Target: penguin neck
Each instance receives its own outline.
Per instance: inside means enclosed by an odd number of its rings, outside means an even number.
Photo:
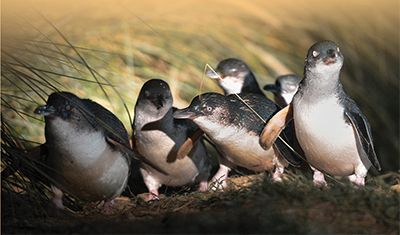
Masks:
[[[335,96],[340,93],[343,88],[339,79],[340,71],[333,73],[326,73],[322,74],[306,70],[304,78],[301,85],[303,92],[302,92],[307,98],[313,100],[313,101]]]
[[[136,125],[135,124],[135,129],[139,130],[146,129],[150,130],[151,129],[159,129],[159,130],[168,128],[173,126],[173,120],[174,122],[173,115],[173,109],[172,107],[160,118],[154,117],[150,115],[146,115],[144,112],[142,115],[142,113],[136,116],[137,121],[135,121]]]
[[[259,87],[257,80],[256,80],[254,75],[251,71],[245,76],[243,86],[241,90],[241,93],[252,93],[263,94],[263,93]]]

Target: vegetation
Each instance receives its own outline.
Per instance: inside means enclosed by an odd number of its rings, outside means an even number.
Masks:
[[[273,184],[265,179],[253,185],[224,193],[201,193],[180,194],[149,204],[136,199],[118,214],[109,228],[121,228],[120,232],[133,231],[115,221],[124,218],[138,226],[138,232],[146,232],[150,224],[157,223],[152,232],[162,232],[168,227],[170,232],[201,231],[239,232],[302,233],[388,233],[398,231],[398,194],[389,188],[399,183],[399,175],[393,172],[399,171],[399,31],[398,1],[390,0],[378,4],[368,0],[324,2],[314,0],[304,1],[184,1],[112,1],[19,1],[5,0],[2,4],[2,59],[1,63],[2,101],[2,166],[25,167],[28,171],[19,171],[13,176],[2,180],[2,212],[3,226],[11,232],[107,232],[105,220],[111,219],[95,212],[82,218],[82,212],[62,220],[41,216],[42,200],[46,186],[42,185],[39,179],[32,178],[34,167],[24,151],[44,142],[44,122],[32,113],[37,106],[44,103],[49,93],[55,90],[67,90],[96,101],[113,111],[129,129],[136,98],[143,82],[156,76],[168,81],[173,92],[175,106],[185,107],[195,95],[207,91],[220,91],[216,84],[202,75],[206,63],[213,66],[226,57],[238,57],[247,62],[254,71],[261,86],[274,81],[276,76],[291,72],[302,74],[306,51],[316,40],[329,39],[338,42],[345,57],[342,81],[346,90],[359,104],[371,123],[378,156],[383,166],[385,175],[371,177],[365,190],[332,182],[330,189],[322,190],[311,187],[309,173],[289,174],[290,181],[284,184]],[[193,217],[192,228],[182,227],[181,221],[189,222],[186,213]],[[30,205],[36,209],[29,213],[18,205]],[[231,219],[224,220],[228,210],[233,210]],[[64,229],[73,225],[70,231]]]

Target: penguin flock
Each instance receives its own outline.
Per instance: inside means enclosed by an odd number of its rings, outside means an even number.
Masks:
[[[38,107],[34,112],[45,117],[45,135],[46,143],[42,145],[44,149],[46,172],[51,178],[52,202],[59,208],[64,208],[63,194],[67,193],[86,202],[105,201],[108,205],[123,192],[133,171],[139,171],[148,190],[145,200],[157,199],[161,185],[172,186],[198,185],[198,191],[206,191],[213,185],[220,189],[227,187],[226,180],[232,168],[241,167],[256,172],[270,171],[273,182],[283,181],[285,167],[308,164],[314,173],[313,181],[316,186],[326,186],[325,175],[336,177],[346,177],[357,186],[363,186],[369,168],[381,169],[373,144],[371,129],[367,119],[355,102],[345,92],[340,81],[340,73],[344,58],[336,43],[329,41],[321,41],[314,44],[307,53],[303,78],[293,74],[277,77],[275,84],[266,85],[263,89],[274,94],[275,102],[265,96],[249,66],[240,60],[231,58],[221,61],[214,70],[210,69],[205,72],[207,76],[217,81],[225,94],[210,92],[195,96],[189,106],[183,109],[173,108],[173,97],[167,81],[152,78],[142,86],[134,110],[133,132],[131,139],[123,124],[113,113],[94,101],[80,98],[70,92],[55,92],[50,95],[45,105]],[[212,165],[204,140],[210,141],[218,152],[219,169],[212,175]]]

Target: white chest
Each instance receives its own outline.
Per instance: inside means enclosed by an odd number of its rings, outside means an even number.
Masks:
[[[166,156],[176,144],[178,140],[174,140],[164,132],[160,130],[148,130],[142,131],[137,132],[137,136],[135,136],[136,140],[136,145],[138,150],[140,154],[149,159],[153,159],[156,161],[161,160],[165,160]]]
[[[85,200],[95,201],[110,198],[120,194],[125,187],[129,173],[129,164],[121,152],[113,150],[106,142],[104,135],[100,131],[94,132],[78,130],[69,123],[61,119],[57,118],[50,123],[52,135],[53,139],[48,139],[49,155],[48,164],[55,170],[51,173],[68,191]]]
[[[270,167],[270,163],[275,155],[273,149],[265,150],[259,145],[259,136],[249,134],[246,130],[238,128],[234,126],[226,126],[214,122],[210,122],[207,118],[199,117],[195,121],[212,140],[217,144],[218,148],[224,152],[226,158],[235,164],[249,169],[258,171],[261,169],[265,170]]]
[[[59,118],[53,120],[50,124],[53,132],[54,140],[47,140],[49,143],[55,143],[50,145],[57,146],[57,151],[62,153],[64,157],[72,158],[67,160],[75,160],[84,167],[88,166],[95,162],[106,150],[108,147],[103,134],[99,131],[93,132],[78,130],[68,122],[65,121]]]
[[[297,138],[306,155],[307,160],[316,167],[336,175],[343,174],[350,174],[354,169],[354,165],[358,164],[360,160],[357,149],[353,128],[350,124],[345,122],[344,109],[338,104],[338,100],[334,97],[321,100],[311,104],[304,102],[297,102],[294,108],[294,118]]]

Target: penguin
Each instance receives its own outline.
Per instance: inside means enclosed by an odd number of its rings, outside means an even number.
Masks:
[[[264,94],[259,87],[259,85],[253,73],[247,64],[239,59],[229,58],[219,62],[215,71],[208,69],[206,72],[207,76],[217,80],[218,84],[224,91],[224,95],[241,94],[246,94],[250,93],[257,94],[264,97],[269,100]],[[302,160],[295,154],[301,154],[302,152],[298,144],[294,133],[293,124],[290,124],[281,135],[283,141],[278,144],[281,150],[286,147],[285,154],[293,155],[289,158],[297,158],[296,165]],[[285,168],[280,165],[279,170],[282,174],[274,174],[273,179],[277,181],[281,181],[281,177]],[[276,106],[273,102],[267,101],[266,105]],[[224,164],[221,164],[221,169],[225,169]],[[286,145],[290,145],[289,149]],[[225,174],[226,169],[223,173]]]
[[[217,188],[225,188],[226,184],[225,180],[232,167],[238,166],[243,167],[256,172],[271,171],[275,169],[273,176],[273,180],[280,182],[284,167],[287,163],[283,157],[292,156],[282,151],[288,151],[283,144],[278,141],[273,147],[266,150],[261,147],[259,143],[259,136],[265,124],[263,120],[267,121],[281,108],[262,95],[251,93],[225,96],[217,93],[209,92],[195,97],[187,108],[178,110],[174,113],[174,117],[178,119],[190,119],[210,138],[217,148],[222,154],[220,161],[220,168],[211,181],[219,184]],[[295,165],[299,164],[298,159],[294,158],[287,158],[286,160]]]
[[[220,87],[224,90],[224,94],[227,95],[238,93],[254,93],[263,95],[262,91],[259,87],[259,85],[253,73],[247,64],[241,60],[233,58],[229,58],[221,61],[217,66],[215,72],[209,69],[206,71],[206,75],[210,78],[217,80]]]
[[[290,74],[286,75],[283,75],[276,78],[275,84],[268,84],[263,87],[264,90],[272,92],[274,95],[275,102],[280,106],[283,107],[287,106],[292,101],[293,97],[297,91],[301,78],[295,74]]]
[[[35,109],[34,113],[44,116],[45,122],[45,136],[46,142],[41,146],[45,155],[44,164],[46,173],[52,181],[51,189],[54,194],[52,200],[57,208],[64,209],[62,198],[65,192],[81,200],[90,202],[103,201],[110,203],[124,190],[130,173],[131,155],[129,136],[122,122],[111,112],[99,104],[89,99],[82,99],[70,92],[55,92],[49,95],[46,105],[40,106]]]
[[[211,164],[204,145],[201,139],[193,144],[193,148],[186,156],[178,157],[178,151],[183,142],[199,128],[190,120],[176,120],[173,116],[176,109],[172,106],[173,102],[173,98],[169,86],[165,81],[158,79],[151,79],[143,85],[139,94],[135,108],[135,113],[133,127],[134,133],[132,141],[137,152],[149,161],[159,166],[166,171],[167,175],[163,173],[146,163],[142,162],[140,170],[149,193],[145,200],[150,200],[157,199],[159,194],[158,190],[161,185],[176,187],[196,183],[200,183],[199,190],[205,192],[208,188],[208,178],[210,174]]]
[[[381,170],[380,164],[375,152],[370,124],[354,100],[346,94],[340,81],[340,73],[344,61],[344,57],[337,44],[331,41],[320,41],[311,46],[307,54],[305,62],[304,76],[294,97],[292,103],[273,117],[273,121],[266,126],[261,135],[260,142],[264,148],[269,148],[275,137],[289,119],[294,118],[296,135],[308,162],[314,172],[313,181],[316,186],[323,186],[327,185],[324,174],[329,174],[333,176],[347,176],[350,181],[362,187],[365,183],[365,178],[370,167]]]

